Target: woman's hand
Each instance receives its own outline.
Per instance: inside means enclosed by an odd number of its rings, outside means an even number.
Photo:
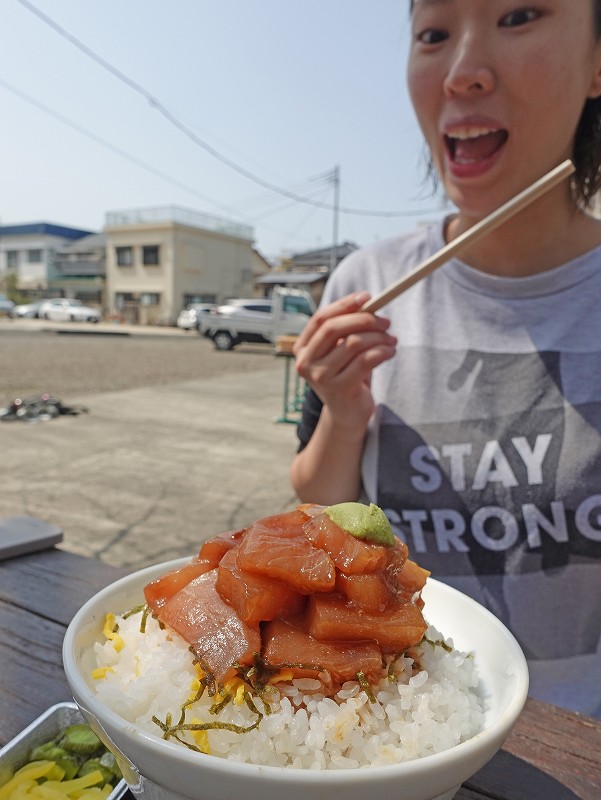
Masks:
[[[374,368],[394,355],[397,339],[386,332],[390,324],[389,320],[360,310],[370,296],[368,292],[358,292],[340,299],[318,310],[312,317],[297,340],[294,349],[297,371],[310,385],[323,402],[330,415],[332,422],[339,430],[347,429],[362,437],[374,407],[370,386],[372,372]]]

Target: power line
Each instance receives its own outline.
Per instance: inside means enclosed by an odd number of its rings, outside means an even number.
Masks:
[[[31,105],[100,145],[130,162],[169,183],[207,202],[211,205],[252,225],[258,225],[281,236],[300,239],[293,233],[287,232],[253,218],[240,214],[233,209],[201,193],[196,189],[173,177],[133,155],[125,150],[92,132],[28,94],[0,78],[0,86]]]
[[[90,48],[53,19],[27,0],[15,0],[91,59],[143,97],[149,104],[192,141],[222,163],[245,177],[261,186],[298,202],[333,211],[335,205],[318,201],[288,190],[260,177],[221,153],[199,136],[166,107],[157,97]],[[395,211],[383,211],[342,207],[336,209],[343,213],[354,215],[391,218],[396,217],[417,216],[440,212],[440,208],[434,209]]]
[[[11,84],[0,78],[0,86],[31,105],[54,118],[132,163],[146,170],[177,187],[190,193],[229,214],[235,214],[234,210],[227,206],[223,205],[203,194],[194,188],[172,177],[158,169],[84,127]]]

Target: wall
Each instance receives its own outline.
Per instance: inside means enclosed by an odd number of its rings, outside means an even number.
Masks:
[[[211,296],[218,302],[228,297],[253,294],[253,260],[251,240],[172,222],[106,226],[107,247],[106,270],[106,294],[109,310],[116,310],[117,294],[130,293],[134,298],[125,313],[128,321],[174,324],[177,315],[184,306],[186,295]],[[142,245],[158,245],[160,249],[160,263],[156,266],[142,265]],[[133,262],[131,266],[117,266],[116,247],[133,247]],[[152,293],[160,294],[159,306],[143,305],[142,296]]]

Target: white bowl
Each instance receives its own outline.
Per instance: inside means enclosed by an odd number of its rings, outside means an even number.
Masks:
[[[66,633],[63,649],[65,672],[75,700],[89,723],[119,759],[125,778],[134,794],[153,800],[292,800],[365,800],[366,795],[382,800],[450,800],[461,784],[488,762],[501,746],[519,716],[527,697],[528,675],[525,657],[513,636],[492,614],[474,601],[440,582],[429,579],[423,593],[426,618],[461,650],[474,652],[486,705],[484,729],[474,737],[446,751],[401,764],[360,769],[315,771],[281,767],[257,766],[199,754],[140,730],[100,702],[92,687],[92,675],[81,667],[82,654],[93,642],[102,640],[101,632],[106,613],[119,613],[143,602],[142,589],[147,582],[188,560],[179,559],[142,570],[119,580],[92,597],[73,618]]]

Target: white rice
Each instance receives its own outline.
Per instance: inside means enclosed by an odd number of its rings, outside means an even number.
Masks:
[[[256,729],[242,734],[226,730],[210,730],[200,742],[210,754],[237,761],[263,765],[315,769],[345,769],[398,763],[446,750],[478,733],[483,727],[483,702],[478,690],[478,676],[472,656],[453,649],[449,652],[439,645],[423,644],[418,666],[407,656],[397,662],[399,672],[396,683],[384,677],[373,690],[377,702],[372,703],[356,681],[346,682],[334,698],[324,696],[319,680],[301,679],[280,685],[270,700],[270,708]],[[170,713],[174,724],[179,721],[182,705],[195,694],[194,686],[198,687],[197,674],[187,643],[172,631],[160,628],[156,620],[148,616],[145,633],[140,633],[140,613],[127,618],[115,617],[124,646],[118,653],[112,640],[95,644],[90,669],[101,668],[93,683],[99,698],[126,720],[155,735],[163,736],[152,716],[164,722]],[[206,694],[186,711],[186,722],[224,722],[247,727],[258,719],[244,703],[229,702],[217,715],[208,714],[214,699]],[[433,642],[444,638],[431,625],[426,635]],[[259,712],[267,711],[260,698],[253,699]],[[189,733],[183,736],[191,743],[195,742]]]

